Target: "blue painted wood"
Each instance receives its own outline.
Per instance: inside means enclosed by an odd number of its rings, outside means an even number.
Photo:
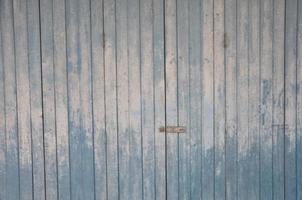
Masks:
[[[156,127],[154,127],[155,123],[154,122],[154,76],[153,53],[153,11],[152,13],[153,7],[152,1],[144,0],[140,2],[140,52],[141,58],[140,62],[141,68],[141,116],[142,135],[143,171],[143,199],[154,199],[155,197],[155,153],[154,149],[155,145],[155,135],[154,137]]]
[[[6,1],[1,1],[1,22],[2,52],[3,63],[4,69],[4,76],[5,94],[4,92],[5,100],[5,111],[6,147],[6,200],[12,200],[19,199],[20,195],[19,180],[19,160],[18,145],[17,110],[16,75],[15,56],[14,35],[13,12],[13,1],[8,0]]]
[[[272,45],[273,39],[272,35],[273,21],[273,2],[270,0],[266,0],[261,2],[260,7],[260,28],[261,32],[260,37],[260,51],[261,55],[260,68],[260,106],[261,104],[260,113],[260,198],[267,199],[272,199],[273,190],[272,171],[272,140],[272,113],[273,105],[272,72],[273,64]]]
[[[164,12],[165,6],[163,0],[153,0],[153,53],[154,75],[154,112],[155,120],[154,118],[155,146],[155,199],[166,199],[166,164],[165,166],[166,158],[166,135],[159,132],[159,127],[160,127],[166,124],[165,117],[165,63],[164,26]]]
[[[177,5],[176,0],[166,0],[165,3],[165,71],[166,106],[166,126],[172,126],[178,123],[178,113],[177,90],[178,84],[177,75],[178,67],[177,58],[178,54],[177,47],[177,15],[178,17],[177,9]],[[178,192],[179,192],[178,173],[179,169],[178,168],[178,151],[179,153],[178,146],[179,143],[178,138],[178,134],[165,133],[167,134],[166,139],[166,151],[167,159],[166,157],[167,177],[167,199],[179,199]]]
[[[4,74],[4,69],[2,53],[3,52],[2,37],[2,32],[0,32],[0,199],[5,199],[7,198],[6,191],[6,137],[5,132],[6,134],[5,127],[5,98],[4,93],[5,95]],[[0,13],[1,11],[1,6],[0,8]]]
[[[188,125],[190,124],[190,112],[189,108],[190,102],[190,98],[189,94],[190,89],[189,84],[189,78],[190,74],[189,67],[189,1],[177,1],[177,40],[178,47],[177,50],[178,54],[177,56],[178,72],[177,70],[178,86],[177,90],[178,96],[178,125],[187,125],[187,130],[185,134],[179,134],[179,164],[179,199],[191,199],[190,195],[191,193],[191,175],[190,171],[191,167],[190,156],[190,135],[188,130],[190,129]]]
[[[236,43],[237,45],[236,35],[237,21],[236,17],[237,13],[236,6],[236,0],[225,0],[225,34],[224,38],[225,58],[226,87],[225,91],[226,99],[226,122],[225,127],[226,125],[225,158],[225,167],[226,183],[225,187],[226,191],[226,199],[230,200],[233,199],[237,200],[237,84],[237,73],[236,58],[237,52]]]
[[[117,88],[116,55],[116,6],[114,0],[104,0],[104,33],[105,41],[104,45],[105,55],[104,57],[105,61],[105,88],[106,120],[106,125],[107,147],[107,192],[107,199],[118,199],[120,194],[120,189],[118,183],[119,172],[118,153],[118,142],[117,111]]]
[[[19,177],[20,199],[33,199],[32,188],[33,181],[32,178],[32,160],[31,137],[30,107],[30,95],[29,78],[28,55],[28,50],[27,35],[28,31],[27,26],[27,5],[26,1],[15,0],[13,3],[13,9],[14,13],[13,17],[14,21],[14,32],[15,58],[16,70],[17,98],[17,118],[19,150]]]
[[[41,200],[45,199],[44,159],[43,123],[42,112],[42,96],[41,73],[41,60],[40,45],[41,47],[40,38],[39,9],[39,0],[27,0],[27,16],[28,32],[28,55],[29,69],[30,91],[30,95],[31,121],[32,155],[33,191],[32,189],[34,200]]]
[[[54,58],[54,47],[53,40],[54,36],[53,19],[53,9],[52,2],[47,0],[40,1],[41,23],[41,40],[42,82],[43,106],[44,147],[45,177],[46,197],[54,199],[58,197],[57,184],[57,164],[56,123],[55,93]]]
[[[206,155],[202,151],[202,111],[202,98],[201,91],[203,90],[202,85],[202,81],[203,69],[205,72],[205,67],[202,63],[200,55],[202,55],[201,42],[201,35],[202,31],[201,26],[195,26],[195,24],[201,24],[201,1],[197,0],[190,0],[189,3],[189,72],[189,88],[190,105],[189,109],[190,115],[190,124],[188,124],[190,137],[190,149],[191,153],[190,157],[191,173],[190,171],[191,181],[191,199],[201,199],[204,189],[201,185],[202,181],[202,155]],[[208,182],[211,184],[211,181]]]
[[[82,199],[84,196],[84,192],[82,174],[83,173],[82,168],[82,143],[81,145],[82,137],[81,123],[80,92],[80,61],[81,59],[79,54],[81,50],[79,43],[79,28],[78,30],[79,22],[79,2],[72,0],[66,2],[66,31],[67,39],[66,43],[67,47],[67,78],[68,100],[68,122],[69,136],[70,173],[70,185],[71,189],[70,194],[71,199]]]
[[[272,129],[273,135],[273,199],[284,199],[284,135],[284,73],[284,30],[285,20],[284,16],[285,12],[285,0],[279,0],[274,2],[274,8],[273,41],[273,100],[273,125]]]
[[[296,89],[297,95],[297,108],[296,112],[297,118],[297,167],[297,199],[301,199],[302,197],[302,89],[301,91],[302,83],[302,32],[302,2],[298,0],[298,23],[297,44],[297,91]]]
[[[302,193],[301,168],[301,80],[301,3],[296,0],[275,0],[239,1],[229,0],[209,1],[193,0],[183,1],[177,0],[129,1],[113,0],[42,0],[12,1],[2,0],[0,4],[0,51],[0,199],[203,199],[300,199]],[[183,125],[187,127],[186,133],[176,134],[160,132],[158,128],[165,125]]]
[[[248,174],[249,170],[248,149],[249,149],[248,142],[248,113],[249,99],[247,94],[248,88],[248,37],[248,2],[250,2],[246,0],[238,1],[237,8],[237,146],[237,159],[238,167],[237,171],[238,185],[238,199],[248,199]]]
[[[127,24],[128,16],[127,1],[120,0],[116,0],[116,48],[117,79],[117,98],[118,134],[118,143],[119,173],[119,177],[120,199],[129,199],[130,197],[129,193],[130,185],[130,152],[129,139],[130,135],[129,124],[129,79],[128,50],[128,37]]]
[[[285,123],[288,126],[285,130],[285,136],[284,140],[285,144],[285,153],[284,157],[285,161],[285,199],[297,199],[297,156],[297,123],[296,125],[297,119],[297,66],[297,9],[298,7],[297,0],[290,0],[286,1],[285,14],[285,67]]]
[[[225,197],[225,68],[224,45],[224,21],[225,23],[224,14],[224,0],[220,0],[218,1],[214,1],[214,58],[214,123],[215,127],[214,129],[215,139],[214,144],[215,148],[214,153],[215,177],[215,191],[214,198],[223,200]]]
[[[202,94],[201,122],[202,120],[201,133],[202,137],[201,139],[202,143],[201,148],[201,156],[201,175],[197,173],[197,179],[195,174],[192,173],[191,176],[196,178],[198,183],[201,177],[201,187],[202,199],[214,199],[214,184],[215,186],[214,177],[215,174],[214,169],[214,101],[214,54],[213,49],[214,39],[213,35],[214,27],[214,5],[213,0],[209,1],[202,1],[202,8],[201,12],[202,22],[201,20],[202,28],[202,33],[201,31],[202,39],[202,72],[201,70],[202,75],[201,79],[202,83]],[[191,103],[190,110],[191,114],[191,119],[194,119],[194,115],[192,116],[195,112],[194,104]],[[196,155],[191,157],[191,163],[197,165],[197,163],[195,164]],[[194,4],[190,3],[190,9],[195,8]],[[190,39],[190,43],[195,43],[194,39]],[[195,74],[194,70],[190,72],[191,76]],[[194,26],[195,22],[191,22],[190,27]],[[191,145],[194,144],[194,139],[191,139]],[[199,190],[197,190],[197,197],[199,197]],[[191,88],[194,88],[193,85],[189,84]],[[199,189],[198,184],[196,185],[197,189]],[[193,124],[191,121],[190,128]],[[199,131],[201,130],[197,130],[197,135]],[[199,91],[195,91],[198,93]],[[199,99],[196,101],[200,101]],[[197,152],[197,156],[199,155]],[[194,49],[190,50],[193,51]]]
[[[65,28],[66,24],[65,19],[65,1],[57,0],[53,0],[53,32],[54,68],[55,106],[56,126],[56,130],[57,160],[57,164],[58,198],[63,200],[70,200],[70,178],[69,149],[68,126],[68,121],[67,82],[66,54],[66,33]]]
[[[103,1],[95,0],[91,2],[91,38],[92,69],[93,109],[93,124],[94,146],[94,169],[95,195],[95,199],[107,199],[107,186],[106,181],[107,177],[106,154],[106,143],[105,120],[105,97],[104,64],[104,51],[103,47],[104,43],[103,20],[104,20],[103,11]]]
[[[128,45],[127,49],[128,70],[129,91],[128,95],[129,113],[129,159],[129,183],[128,198],[136,200],[143,199],[143,176],[142,137],[141,106],[141,89],[140,48],[140,21],[139,0],[129,0],[126,6],[128,19],[127,24],[127,35]]]

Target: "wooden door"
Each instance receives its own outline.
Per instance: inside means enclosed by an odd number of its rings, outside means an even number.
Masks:
[[[182,200],[186,199],[221,200],[298,200],[302,199],[302,85],[302,0],[0,0],[0,200],[32,199],[37,200],[151,200],[155,199]]]

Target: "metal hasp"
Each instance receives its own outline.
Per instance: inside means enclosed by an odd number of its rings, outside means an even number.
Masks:
[[[182,126],[168,126],[166,127],[160,127],[159,130],[160,132],[173,133],[185,133],[186,131],[186,127]]]

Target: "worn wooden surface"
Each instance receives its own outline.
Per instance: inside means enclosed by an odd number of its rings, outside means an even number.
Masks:
[[[301,200],[302,194],[302,0],[296,0],[64,0],[0,0],[0,200],[45,199],[78,200],[87,199],[129,199],[133,200],[150,199],[260,200]],[[158,129],[165,126],[185,126],[186,133],[164,133]]]

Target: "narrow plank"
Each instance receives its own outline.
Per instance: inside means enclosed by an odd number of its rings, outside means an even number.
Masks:
[[[225,187],[226,191],[226,199],[229,200],[237,199],[237,175],[236,177],[237,169],[237,97],[237,75],[236,58],[237,54],[236,47],[236,26],[236,17],[237,13],[236,6],[236,0],[225,0],[225,32],[224,41],[225,53],[226,87],[225,91],[226,99],[226,120],[226,132],[225,151],[226,183]]]
[[[248,52],[248,0],[237,1],[237,56],[237,89],[238,87],[237,96],[237,129],[238,127],[237,137],[238,141],[237,142],[237,160],[238,166],[237,170],[238,188],[238,199],[248,199],[248,174],[249,170],[248,149],[248,111],[247,113],[248,108],[249,98],[247,94],[248,88]]]
[[[214,65],[214,120],[215,148],[214,153],[215,161],[214,159],[215,175],[215,199],[225,199],[225,65],[224,42],[224,0],[214,1]]]
[[[55,92],[53,52],[53,13],[53,6],[51,1],[43,0],[40,2],[41,22],[41,43],[42,65],[43,106],[44,138],[45,180],[46,194],[46,198],[54,199],[57,198],[57,161],[56,138],[56,128],[55,113],[56,115],[55,106]]]
[[[27,6],[28,34],[28,50],[30,81],[30,94],[31,102],[30,100],[31,116],[32,145],[32,152],[33,188],[34,200],[41,200],[45,199],[45,188],[44,165],[43,125],[42,110],[42,101],[41,68],[40,39],[39,10],[39,0],[27,0]]]
[[[272,25],[273,19],[273,4],[272,0],[266,0],[261,2],[261,8],[260,13],[261,19],[260,23],[261,33],[261,44],[260,49],[261,53],[260,86],[260,104],[261,108],[260,115],[260,199],[272,199],[272,106],[272,97],[272,75],[273,57],[272,53],[273,41],[272,33],[273,29]]]
[[[3,50],[2,41],[2,27],[0,26],[0,77],[0,199],[6,199],[7,197],[6,190],[6,140],[5,121],[5,97],[4,72],[4,68],[2,54]],[[0,3],[0,12],[2,12],[2,6]]]
[[[13,1],[7,0],[5,1],[1,1],[1,28],[2,48],[6,50],[2,52],[3,63],[4,69],[4,81],[5,89],[4,87],[5,105],[5,116],[6,150],[6,199],[9,200],[19,199],[20,195],[19,180],[19,161],[18,146],[17,109],[16,84],[15,63],[14,36],[13,13]]]
[[[95,199],[99,200],[107,198],[106,169],[106,151],[105,112],[105,94],[104,59],[104,53],[103,44],[104,46],[103,22],[104,18],[103,13],[103,1],[93,0],[91,3],[91,24],[92,66],[93,103],[93,118],[94,148],[94,152],[95,184]]]
[[[260,165],[259,160],[259,129],[260,117],[259,113],[260,97],[260,25],[260,0],[254,1],[249,1],[249,31],[248,46],[249,64],[249,76],[248,80],[249,84],[248,93],[249,100],[248,111],[248,117],[249,119],[248,124],[249,128],[248,139],[248,144],[249,148],[248,153],[249,164],[248,185],[248,191],[247,191],[249,199],[254,200],[259,199],[260,190],[259,192],[260,185],[259,182],[260,179],[259,174]]]
[[[213,43],[214,37],[214,4],[213,0],[209,1],[203,1],[202,8],[202,23],[203,27],[202,32],[202,94],[202,125],[201,129],[202,135],[202,165],[202,190],[202,199],[214,199],[214,133],[214,104],[213,106],[214,98],[214,48]],[[192,104],[189,110],[196,111]],[[192,159],[191,163],[195,163],[195,159]],[[190,7],[194,7],[194,5],[190,5]],[[190,43],[195,43],[194,40]],[[192,71],[189,73],[194,74]],[[190,87],[194,88],[191,84]],[[193,173],[192,176],[196,176]]]
[[[302,45],[301,47],[302,41],[302,2],[298,0],[298,31],[297,40],[296,42],[298,46],[297,47],[297,99],[297,109],[296,113],[297,119],[297,162],[297,199],[301,199],[302,197]]]
[[[53,0],[53,28],[54,34],[53,38],[54,58],[54,66],[55,98],[55,107],[56,111],[55,116],[56,124],[57,146],[57,160],[58,194],[58,198],[62,200],[66,200],[70,199],[70,180],[69,153],[69,145],[68,128],[67,87],[67,80],[66,57],[66,48],[65,17],[65,1],[57,0]]]
[[[79,47],[78,18],[78,2],[72,0],[68,0],[66,3],[66,31],[67,39],[66,43],[67,47],[67,74],[68,106],[68,119],[69,141],[70,173],[70,185],[71,189],[70,194],[71,199],[83,199],[83,195],[84,193],[82,185],[83,180],[82,179],[82,155],[81,148],[82,150],[81,141],[82,141],[81,134],[81,126],[80,93],[79,68],[80,62],[79,53],[80,49]]]
[[[116,32],[115,25],[116,21],[115,17],[116,13],[115,0],[104,0],[104,15],[105,47],[105,58],[105,88],[106,120],[107,147],[107,189],[108,199],[118,199],[119,195],[118,178],[118,153],[117,120],[117,105],[116,98],[117,93],[116,60]]]
[[[154,104],[155,120],[154,122],[155,130],[155,189],[156,199],[166,199],[166,146],[166,135],[159,132],[159,127],[165,125],[165,64],[164,37],[164,4],[163,0],[153,0],[153,39],[153,53],[154,75]]]
[[[297,91],[297,108],[296,112],[297,120],[297,126],[296,124],[297,130],[297,162],[297,199],[301,199],[302,197],[302,45],[301,47],[302,41],[302,2],[298,1],[298,29],[297,42],[296,40],[297,46]]]
[[[154,79],[153,56],[153,16],[152,1],[144,0],[140,2],[140,40],[141,70],[141,106],[142,108],[141,112],[142,120],[142,139],[143,161],[143,199],[155,199],[155,173],[154,169],[155,165],[154,138],[155,131],[154,122]]]
[[[201,64],[202,42],[205,44],[204,48],[211,47],[206,44],[205,40],[201,41],[201,26],[197,25],[201,23],[201,1],[197,0],[190,0],[189,3],[189,65],[190,74],[189,76],[190,82],[189,81],[190,108],[190,123],[189,127],[190,137],[190,147],[191,155],[190,159],[191,171],[191,199],[202,199],[202,191],[204,191],[205,199],[211,199],[211,193],[208,197],[205,193],[209,190],[204,190],[205,188],[200,189],[202,182],[202,156],[204,159],[205,163],[204,167],[209,167],[208,162],[212,158],[206,156],[211,156],[211,153],[209,153],[208,148],[202,155],[202,145],[206,146],[208,145],[202,144],[202,132],[205,131],[202,126],[203,121],[202,120],[202,97],[201,93],[202,89],[202,70]],[[210,75],[212,69],[208,66],[203,66],[205,76],[203,78],[211,78],[205,75]],[[207,96],[204,96],[204,106],[206,106],[206,101]],[[208,138],[203,138],[206,143],[210,145],[207,141]],[[211,40],[210,37],[205,36],[204,40],[205,39]],[[211,180],[209,178],[208,183],[211,184]],[[208,93],[204,94],[208,96]],[[206,133],[204,136],[207,137]],[[208,191],[211,192],[211,189]]]
[[[166,126],[173,126],[178,124],[178,113],[177,90],[178,85],[177,74],[178,69],[177,62],[177,11],[177,7],[176,0],[166,0],[165,3],[165,60],[166,94]],[[167,134],[166,148],[167,156],[166,160],[167,166],[167,199],[178,199],[179,186],[178,181],[178,134]]]
[[[127,6],[128,2],[123,0],[116,0],[116,48],[117,60],[116,59],[117,66],[117,88],[118,126],[118,143],[119,173],[119,177],[120,199],[129,199],[130,195],[130,178],[129,174],[130,170],[129,159],[130,161],[129,142],[130,133],[129,126],[129,77],[128,44],[128,38],[127,25],[128,15]]]
[[[178,121],[179,125],[186,126],[186,130],[190,130],[189,123],[190,125],[189,116],[190,118],[189,101],[190,101],[189,94],[190,89],[189,86],[189,75],[190,77],[189,70],[189,1],[177,1],[177,42],[178,46],[177,49],[178,53],[177,57],[178,69],[177,75],[178,81],[178,86],[177,90],[178,98]],[[191,185],[191,176],[190,171],[191,167],[190,158],[190,132],[186,131],[188,132],[179,135],[179,195],[179,199],[190,199]]]
[[[19,179],[20,195],[20,199],[33,199],[32,187],[33,183],[32,176],[32,158],[31,131],[30,108],[30,92],[29,77],[28,54],[27,31],[27,8],[26,1],[15,0],[13,3],[13,9],[14,13],[13,17],[14,21],[15,58],[16,66],[17,99],[17,109],[18,127],[19,149]]]
[[[297,199],[297,187],[296,183],[297,179],[297,168],[296,161],[297,141],[296,134],[297,136],[296,122],[297,118],[296,114],[297,106],[297,87],[296,83],[297,79],[297,40],[296,42],[297,36],[297,0],[290,0],[286,1],[285,32],[285,84],[285,125],[287,126],[285,130],[285,156],[284,154],[285,162],[285,199]]]
[[[81,117],[80,121],[81,125],[81,131],[80,135],[81,151],[82,156],[80,161],[82,166],[81,177],[82,181],[81,186],[83,191],[82,198],[88,200],[94,199],[94,184],[93,147],[92,122],[92,103],[91,66],[91,47],[90,8],[90,1],[79,1],[78,4],[78,42],[77,40],[78,50],[79,77],[80,91],[80,103]]]
[[[284,200],[284,29],[285,4],[285,0],[279,0],[274,2],[274,12],[273,43],[273,102],[273,125],[272,129],[273,133],[273,199]]]
[[[142,161],[142,142],[141,119],[141,100],[140,67],[140,28],[139,21],[140,23],[139,12],[139,0],[129,0],[127,5],[128,15],[128,19],[127,21],[128,25],[127,29],[128,49],[128,67],[129,95],[128,99],[129,103],[129,149],[130,158],[129,169],[130,167],[129,176],[129,180],[131,184],[129,184],[129,199],[138,200],[143,198],[142,174],[143,170]]]

